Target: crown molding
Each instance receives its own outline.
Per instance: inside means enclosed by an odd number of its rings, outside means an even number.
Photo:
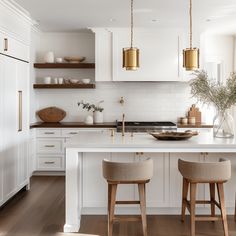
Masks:
[[[26,21],[32,25],[33,26],[37,25],[37,22],[31,18],[30,13],[25,9],[13,0],[0,0],[0,5],[1,5],[7,8],[15,14],[19,16],[22,19]]]

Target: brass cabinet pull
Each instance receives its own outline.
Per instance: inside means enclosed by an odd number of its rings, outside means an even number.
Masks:
[[[18,104],[19,102],[18,107],[19,110],[17,111],[19,112],[18,117],[18,132],[21,132],[22,130],[22,115],[23,117],[22,110],[22,91],[18,91]]]
[[[76,135],[74,134],[78,134],[78,132],[70,132],[69,134]]]
[[[52,148],[56,146],[54,145],[45,145],[45,147],[47,147]]]
[[[50,162],[43,162],[46,164],[52,164],[56,163],[52,161]]]
[[[4,51],[8,51],[8,39],[6,38],[4,38]]]
[[[46,132],[43,134],[56,134],[53,132]]]

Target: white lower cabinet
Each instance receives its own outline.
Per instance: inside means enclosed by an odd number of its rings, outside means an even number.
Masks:
[[[107,184],[102,174],[102,160],[105,159],[111,160],[111,154],[109,153],[84,153],[83,156],[83,161],[82,165],[83,173],[83,207],[106,207],[107,205]]]

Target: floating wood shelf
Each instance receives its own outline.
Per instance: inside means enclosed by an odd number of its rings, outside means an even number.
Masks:
[[[35,63],[34,66],[34,68],[43,69],[94,69],[95,67],[95,63]]]
[[[33,85],[34,89],[95,89],[95,84],[35,84]]]

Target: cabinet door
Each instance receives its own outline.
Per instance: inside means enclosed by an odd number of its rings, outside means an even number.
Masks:
[[[83,186],[83,207],[107,207],[107,183],[102,174],[102,160],[105,159],[110,159],[110,153],[83,153]]]
[[[96,72],[95,80],[98,81],[112,81],[112,33],[106,29],[94,29],[95,35],[95,44],[96,52],[95,50],[96,70],[95,68]]]
[[[3,173],[3,186],[4,198],[7,199],[13,195],[16,189],[17,185],[17,134],[18,130],[17,123],[17,100],[18,102],[17,93],[17,65],[16,60],[5,56],[3,58],[3,63],[4,67],[2,80],[3,78],[3,110],[1,111],[3,116],[3,134],[2,134],[4,138],[3,163],[4,168]]]
[[[117,29],[113,31],[113,80],[116,81],[179,81],[181,72],[180,69],[182,65],[180,54],[180,34],[177,30],[135,30],[135,34],[134,47],[139,48],[140,52],[140,68],[136,71],[127,71],[122,68],[122,49],[130,46],[130,34],[128,30]]]
[[[168,206],[169,196],[168,197],[169,191],[168,185],[169,181],[169,173],[168,169],[169,165],[168,166],[169,160],[169,153],[146,153],[148,154],[141,155],[137,155],[139,160],[144,160],[150,157],[153,161],[154,167],[154,171],[153,176],[151,180],[146,186],[146,195],[147,207],[166,207]]]
[[[17,40],[7,35],[5,37],[7,41],[6,51],[4,51],[4,54],[11,56],[15,58],[20,59],[25,61],[29,61],[29,46],[28,46]]]
[[[3,33],[0,32],[0,53],[4,53],[5,44],[4,41],[4,37]]]
[[[17,61],[17,96],[18,100],[17,105],[17,116],[18,132],[17,136],[18,148],[18,176],[17,180],[18,182],[18,186],[20,186],[24,185],[28,178],[28,157],[29,127],[29,73],[29,67],[28,63]]]
[[[169,206],[172,207],[181,207],[182,200],[182,185],[183,179],[178,169],[178,159],[181,159],[189,161],[194,161],[198,162],[204,160],[203,156],[199,153],[170,153],[170,201]],[[197,198],[201,200],[205,199],[204,198],[204,185],[198,185],[197,193]]]
[[[4,137],[3,133],[4,129],[3,119],[3,115],[1,112],[0,119],[0,205],[2,204],[3,200],[3,164],[4,152],[3,154],[4,148]],[[4,83],[3,84],[4,80],[2,79],[0,79],[0,110],[3,111],[4,105],[3,101]],[[3,78],[4,74],[3,72],[4,68],[4,56],[0,55],[0,78]]]
[[[234,153],[207,153],[205,156],[205,161],[208,162],[218,162],[219,160],[219,158],[225,158],[230,160],[231,161],[232,169],[231,167],[232,172],[231,179],[225,184],[224,185],[225,196],[226,206],[229,207],[233,207],[234,209],[235,204],[235,200],[236,188],[235,184],[236,180],[236,154]],[[205,186],[206,196],[207,199],[209,199],[209,187],[207,186]]]

